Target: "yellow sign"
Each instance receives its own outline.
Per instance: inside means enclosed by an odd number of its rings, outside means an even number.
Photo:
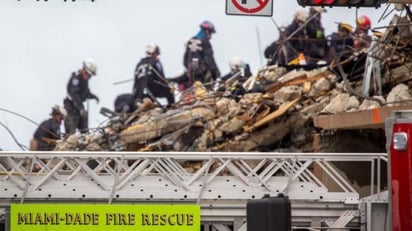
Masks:
[[[200,231],[200,205],[194,205],[145,204],[129,205],[86,204],[85,204],[11,204],[11,231],[106,231],[127,231],[131,230],[136,231]]]

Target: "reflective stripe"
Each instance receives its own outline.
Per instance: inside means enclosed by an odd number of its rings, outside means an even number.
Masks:
[[[72,97],[68,94],[70,93],[67,93],[67,99],[70,99],[68,100],[73,101]]]

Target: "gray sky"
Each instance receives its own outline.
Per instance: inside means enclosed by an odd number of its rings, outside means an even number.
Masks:
[[[209,20],[215,24],[217,31],[211,41],[219,68],[223,74],[229,71],[228,60],[233,56],[239,56],[249,63],[253,73],[262,65],[263,49],[277,38],[277,30],[270,17],[225,15],[226,0],[97,0],[93,3],[87,0],[79,0],[75,2],[59,0],[38,1],[32,0],[0,0],[0,83],[2,87],[0,95],[0,107],[23,115],[38,123],[48,118],[52,105],[61,104],[66,94],[66,85],[71,73],[79,69],[84,58],[93,58],[98,66],[98,74],[90,80],[90,90],[100,97],[100,104],[90,100],[90,127],[96,127],[107,119],[99,114],[100,107],[113,108],[113,101],[118,94],[131,92],[133,82],[113,86],[114,82],[132,78],[135,66],[144,55],[145,44],[157,43],[161,50],[161,60],[164,66],[166,77],[183,70],[182,61],[185,40],[198,33],[199,25],[203,20]],[[7,112],[0,111],[0,122],[9,128],[20,143],[27,146],[37,126],[30,122]],[[336,22],[344,21],[354,25],[356,10],[352,8],[332,8],[323,16],[322,21],[326,29],[326,35],[336,30]],[[297,5],[295,0],[274,0],[273,18],[279,25],[290,23]],[[20,150],[6,129],[0,125],[0,148],[4,150]],[[391,16],[381,23],[377,23],[386,6],[376,9],[359,9],[358,14],[366,14],[373,19],[373,27],[386,25]],[[255,1],[249,0],[250,5]]]

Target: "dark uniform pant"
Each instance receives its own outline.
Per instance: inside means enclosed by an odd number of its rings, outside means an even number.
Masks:
[[[66,98],[64,101],[64,106],[67,112],[67,115],[64,121],[65,130],[66,136],[70,135],[75,133],[77,128],[82,133],[86,133],[88,129],[88,120],[87,115],[83,117],[81,116],[80,111],[76,108],[71,100]]]

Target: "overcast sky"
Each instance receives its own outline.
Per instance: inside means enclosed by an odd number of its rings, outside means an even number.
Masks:
[[[1,110],[6,109],[23,115],[38,123],[48,118],[52,105],[61,104],[66,94],[66,85],[71,73],[79,69],[84,58],[93,58],[98,66],[98,74],[91,79],[89,84],[91,91],[100,97],[100,104],[90,100],[90,127],[95,127],[107,119],[98,113],[101,107],[113,108],[113,101],[118,94],[131,92],[133,82],[115,85],[114,82],[133,78],[134,66],[144,55],[145,44],[157,43],[161,50],[161,60],[164,66],[166,77],[183,70],[182,61],[185,41],[198,32],[199,24],[204,20],[209,20],[215,24],[217,32],[211,40],[218,66],[223,74],[229,71],[228,60],[233,56],[239,56],[249,63],[253,73],[264,64],[263,49],[277,38],[277,29],[270,17],[226,15],[226,0],[97,0],[93,3],[89,0],[66,1],[58,0],[39,1],[33,0],[0,0],[0,6],[0,122],[10,130],[21,144],[28,146],[37,125],[10,113]],[[336,22],[342,21],[354,24],[356,13],[355,8],[332,8],[324,15],[322,21],[326,29],[326,35],[336,30]],[[290,23],[297,5],[295,0],[273,0],[273,19],[280,25]],[[21,150],[14,141],[6,128],[0,125],[0,148],[4,150]],[[373,19],[373,26],[382,26],[387,24],[391,16],[381,23],[376,22],[385,10],[385,6],[378,9],[360,9],[358,14],[366,14]],[[251,7],[257,1],[247,0]]]

